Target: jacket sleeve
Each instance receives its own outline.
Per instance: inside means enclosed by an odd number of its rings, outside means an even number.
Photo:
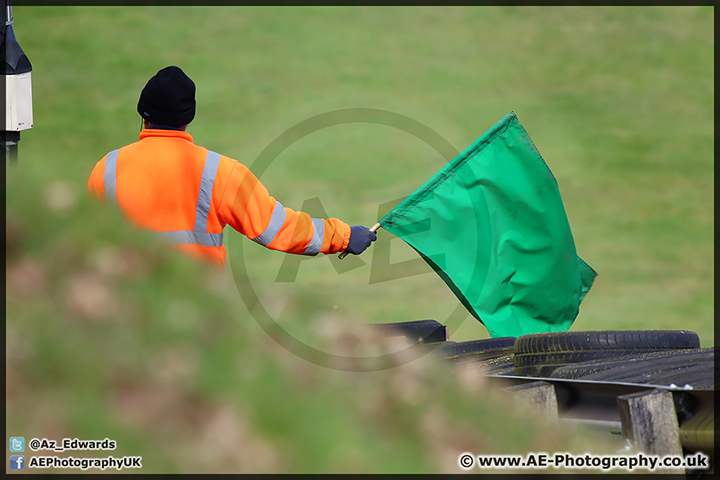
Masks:
[[[319,253],[330,254],[345,250],[349,242],[350,234],[350,225],[336,218],[321,219],[313,218],[306,213],[287,208],[269,194],[266,188],[247,167],[238,162],[235,163],[228,177],[217,209],[221,220],[252,240],[270,249],[296,254],[315,255]]]
[[[101,200],[104,200],[104,183],[103,179],[105,167],[105,156],[94,167],[88,180],[87,189],[91,197]]]

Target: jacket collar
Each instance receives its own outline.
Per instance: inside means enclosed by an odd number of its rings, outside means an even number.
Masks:
[[[181,138],[190,141],[192,144],[193,140],[191,135],[185,131],[177,130],[169,130],[154,128],[150,129],[144,129],[141,131],[139,136],[140,140],[152,137],[159,138],[157,137],[172,138]]]

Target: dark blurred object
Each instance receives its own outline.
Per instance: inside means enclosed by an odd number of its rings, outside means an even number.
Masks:
[[[14,22],[10,0],[2,0],[2,6],[5,13],[5,21],[2,25],[2,47],[0,51],[3,58],[4,67],[5,103],[5,122],[1,137],[6,154],[6,161],[13,162],[17,160],[17,150],[20,137],[20,131],[30,129],[33,125],[31,75],[32,65],[17,41],[13,27]]]
[[[403,336],[411,343],[431,343],[448,341],[448,332],[447,327],[434,320],[418,320],[412,321],[396,323],[374,324],[372,326],[383,331],[386,336]]]

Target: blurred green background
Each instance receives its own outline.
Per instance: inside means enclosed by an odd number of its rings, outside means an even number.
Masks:
[[[6,167],[7,209],[6,436],[116,439],[115,456],[143,455],[144,472],[456,472],[459,454],[549,452],[612,448],[585,431],[549,428],[510,406],[475,375],[447,375],[448,367],[427,357],[367,373],[342,371],[334,354],[369,358],[397,347],[351,334],[358,325],[432,318],[448,325],[452,341],[487,338],[487,330],[462,311],[452,293],[409,247],[380,230],[378,243],[360,257],[297,259],[266,250],[227,228],[228,266],[224,272],[211,271],[167,251],[86,196],[89,171],[107,152],[136,140],[141,125],[136,101],[147,80],[165,65],[179,65],[197,84],[198,113],[188,130],[196,142],[255,168],[272,194],[287,206],[371,226],[386,205],[410,193],[448,161],[423,139],[383,124],[342,122],[304,135],[265,165],[257,159],[285,131],[314,116],[341,109],[381,109],[421,122],[460,151],[513,109],[558,180],[579,255],[600,273],[572,329],[694,329],[703,347],[713,346],[713,8],[703,7],[13,7],[15,34],[33,65],[34,129],[22,133],[17,164]],[[391,264],[373,263],[373,252],[383,242]]]

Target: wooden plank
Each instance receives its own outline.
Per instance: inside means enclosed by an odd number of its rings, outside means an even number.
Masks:
[[[544,381],[538,381],[517,385],[505,388],[505,391],[509,392],[521,402],[535,406],[552,418],[558,418],[558,413],[557,398],[554,385]]]
[[[682,456],[683,452],[680,440],[679,425],[672,394],[668,391],[657,389],[649,391],[618,396],[617,399],[621,420],[623,436],[629,441],[635,451],[660,456],[673,455]],[[680,468],[670,469],[662,469],[662,473],[684,473],[684,469]]]

